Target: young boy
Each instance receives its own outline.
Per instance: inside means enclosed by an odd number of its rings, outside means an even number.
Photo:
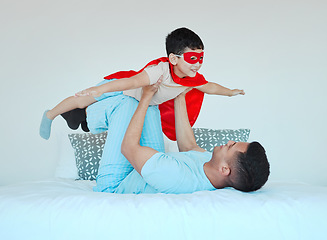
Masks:
[[[52,109],[45,112],[42,119],[40,129],[41,138],[48,139],[50,136],[52,120],[60,114],[65,118],[70,128],[77,129],[80,124],[84,131],[89,131],[86,121],[85,108],[93,103],[118,94],[122,91],[124,95],[140,100],[142,92],[142,87],[156,83],[162,77],[162,83],[151,101],[150,105],[159,105],[161,114],[162,128],[166,136],[172,140],[176,139],[175,133],[174,108],[173,99],[189,87],[195,87],[186,97],[189,118],[191,126],[194,124],[201,108],[204,93],[227,96],[244,95],[244,91],[237,89],[232,90],[212,82],[207,82],[203,76],[198,72],[202,65],[204,53],[204,44],[198,35],[192,31],[186,28],[179,28],[170,33],[166,39],[166,45],[167,57],[160,58],[151,62],[138,72],[133,71],[119,72],[108,76],[98,86],[87,89],[76,94],[77,97],[72,96],[65,99]],[[97,133],[99,129],[90,129],[92,133]]]

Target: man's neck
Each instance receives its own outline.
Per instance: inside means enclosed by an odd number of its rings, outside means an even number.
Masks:
[[[215,165],[211,159],[210,161],[205,163],[203,167],[206,176],[212,185],[217,189],[219,189],[227,187],[226,183],[225,182],[225,177],[220,174],[219,171],[219,170]]]

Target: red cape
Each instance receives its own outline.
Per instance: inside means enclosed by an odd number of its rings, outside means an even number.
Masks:
[[[161,115],[162,129],[165,135],[171,140],[176,140],[175,124],[174,105],[174,98],[159,105]],[[200,112],[204,96],[204,93],[196,89],[193,89],[186,94],[186,104],[189,121],[191,126],[193,126]],[[170,67],[170,71],[172,78],[174,82],[183,86],[193,87],[202,85],[208,83],[205,79],[202,74],[197,73],[195,77],[191,77],[179,78],[173,71],[173,66],[169,63]],[[150,62],[143,68],[139,71],[121,71],[104,77],[104,79],[116,79],[127,78],[135,75],[143,71],[147,67],[151,65],[156,65],[162,62],[170,62],[166,56],[161,58],[157,59]]]

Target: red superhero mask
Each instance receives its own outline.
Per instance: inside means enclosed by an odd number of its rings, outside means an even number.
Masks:
[[[185,53],[181,55],[177,55],[175,56],[182,57],[182,55],[184,59],[187,63],[192,64],[196,64],[198,61],[201,65],[203,62],[204,52],[199,53],[195,52],[185,52]]]

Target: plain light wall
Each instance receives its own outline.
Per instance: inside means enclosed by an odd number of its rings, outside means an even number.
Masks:
[[[271,165],[271,180],[285,181],[294,180],[315,184],[327,185],[326,129],[327,49],[327,28],[326,1],[310,0],[268,0],[192,1],[188,0],[176,1],[84,1],[71,0],[49,1],[40,0],[20,1],[15,0],[0,2],[1,34],[0,42],[1,86],[1,130],[0,185],[29,180],[45,179],[53,176],[59,154],[60,136],[66,133],[67,128],[61,118],[54,120],[51,139],[45,142],[38,134],[41,117],[45,109],[54,107],[58,102],[80,90],[100,82],[104,76],[119,70],[138,70],[151,60],[165,55],[164,41],[167,34],[176,28],[186,26],[199,34],[205,45],[205,58],[201,73],[210,81],[216,82],[230,88],[243,88],[247,95],[234,97],[206,96],[202,110],[195,127],[221,128],[251,128],[250,141],[258,140],[265,146]]]

